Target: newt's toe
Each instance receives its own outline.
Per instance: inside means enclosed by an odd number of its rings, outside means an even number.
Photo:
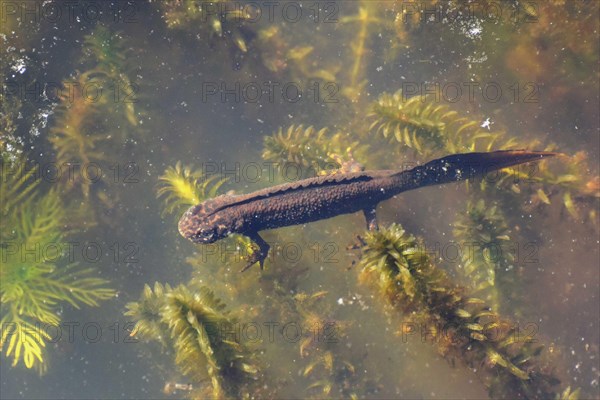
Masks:
[[[250,268],[258,262],[261,270],[264,270],[264,262],[266,258],[266,254],[262,254],[260,251],[256,251],[251,255],[250,255],[248,259],[248,264],[239,272],[244,272]]]

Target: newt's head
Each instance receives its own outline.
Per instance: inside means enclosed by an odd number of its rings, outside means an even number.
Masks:
[[[212,199],[191,207],[185,212],[179,221],[178,226],[179,231],[182,236],[196,243],[209,244],[226,237],[234,231],[235,224],[227,218],[227,214],[215,211],[216,205],[220,203],[219,197]]]

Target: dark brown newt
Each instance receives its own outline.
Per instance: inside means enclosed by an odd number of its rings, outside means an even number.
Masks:
[[[258,231],[306,223],[360,211],[364,213],[369,231],[377,229],[376,208],[379,203],[402,192],[427,186],[459,181],[484,175],[492,171],[553,156],[557,153],[519,150],[508,150],[483,153],[470,153],[450,155],[404,171],[382,170],[342,173],[316,177],[279,185],[243,195],[221,195],[189,208],[182,216],[178,225],[181,235],[196,243],[212,243],[234,233],[242,234],[249,237],[259,247],[250,258],[245,270],[257,262],[262,266],[270,248]]]

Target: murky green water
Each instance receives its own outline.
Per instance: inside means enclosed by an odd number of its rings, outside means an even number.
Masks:
[[[399,1],[247,2],[222,1],[48,2],[3,0],[0,4],[2,191],[2,299],[1,398],[205,398],[209,396],[271,398],[400,398],[421,399],[566,397],[578,389],[580,399],[599,398],[599,155],[598,3],[592,1],[410,2]],[[264,232],[263,238],[273,246],[264,271],[255,266],[242,274],[248,242],[239,237],[200,247],[179,236],[176,223],[189,204],[208,198],[215,183],[225,178],[217,193],[244,193],[310,176],[354,159],[369,169],[405,169],[448,154],[520,148],[561,152],[563,156],[472,181],[407,192],[380,205],[376,213],[382,229],[396,223],[419,240],[409,251],[369,270],[358,236],[370,243],[362,213]],[[144,285],[171,285],[140,306]],[[426,253],[428,261],[413,268],[409,254]],[[226,305],[229,315],[206,296],[204,286]],[[398,271],[389,280],[383,272],[387,266]]]

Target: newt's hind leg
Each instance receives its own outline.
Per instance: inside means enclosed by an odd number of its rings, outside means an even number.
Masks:
[[[268,243],[256,232],[244,234],[247,236],[258,246],[258,250],[252,253],[248,260],[248,264],[240,272],[244,272],[258,262],[260,266],[261,270],[264,269],[264,261],[268,254],[270,247]]]
[[[376,206],[369,209],[362,210],[366,220],[367,229],[370,231],[375,231],[379,230],[378,225],[376,218]],[[347,250],[355,250],[364,247],[366,243],[364,239],[359,235],[356,236],[357,243],[354,244],[347,247]]]
[[[376,217],[376,205],[375,207],[368,209],[364,209],[363,212],[366,219],[367,229],[370,231],[374,231],[379,229]]]

